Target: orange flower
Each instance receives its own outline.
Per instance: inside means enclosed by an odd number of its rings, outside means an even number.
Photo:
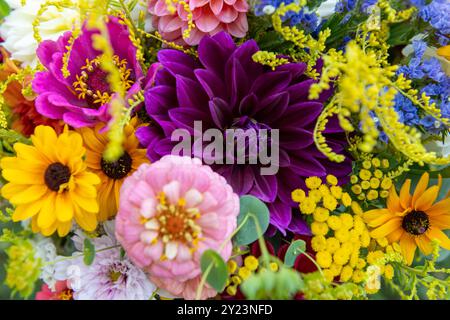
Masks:
[[[28,137],[34,133],[34,129],[39,125],[43,125],[52,126],[58,134],[62,132],[64,124],[62,121],[50,119],[43,116],[36,111],[34,100],[30,100],[23,96],[22,91],[23,85],[17,81],[13,81],[8,86],[3,96],[7,105],[10,107],[13,114],[13,118],[12,129],[17,131]],[[0,81],[5,81],[11,75],[19,72],[20,71],[13,61],[9,59],[6,51],[2,48],[0,48],[1,53],[4,59],[4,62],[0,69]]]
[[[429,181],[429,177],[428,173],[424,173],[420,179],[416,187],[413,195],[410,194],[411,179],[406,180],[400,191],[399,197],[394,187],[391,188],[389,196],[387,200],[387,208],[383,209],[376,209],[366,212],[363,217],[368,225],[373,228],[370,235],[374,238],[388,237],[389,242],[399,242],[404,256],[408,265],[412,263],[417,246],[426,255],[430,254],[433,249],[430,242],[435,239],[439,241],[441,247],[450,250],[450,240],[442,230],[450,229],[450,199],[447,195],[441,202],[434,203],[439,193],[442,182],[440,175],[438,184],[427,188]]]
[[[450,61],[450,45],[449,45],[442,47],[437,50],[437,54],[440,56],[441,56]]]

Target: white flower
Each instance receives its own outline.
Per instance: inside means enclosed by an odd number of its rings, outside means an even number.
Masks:
[[[11,54],[12,59],[22,62],[22,66],[36,66],[38,61],[36,54],[38,43],[33,35],[33,22],[36,20],[38,12],[41,7],[48,0],[27,0],[25,6],[21,7],[21,0],[7,0],[12,10],[0,27],[0,35],[4,41],[3,45]],[[79,19],[79,15],[78,11],[74,9],[64,8],[60,11],[51,5],[40,18],[39,33],[43,40],[57,40],[63,33],[72,29],[74,25]]]
[[[339,0],[328,0],[323,2],[322,2],[317,11],[318,16],[323,18],[326,17],[330,16],[335,12],[335,8],[338,1]]]
[[[38,238],[35,243],[36,255],[37,258],[41,259],[43,266],[41,269],[40,279],[41,279],[48,285],[51,290],[55,290],[55,285],[57,281],[55,278],[55,267],[53,263],[56,259],[57,255],[56,252],[56,248],[50,238],[46,238],[42,236],[38,235]]]
[[[75,300],[148,300],[157,287],[151,282],[143,271],[137,267],[127,257],[122,257],[120,247],[116,247],[118,244],[114,236],[114,222],[107,222],[103,225],[107,234],[97,238],[89,239],[95,248],[96,252],[94,260],[91,265],[85,265],[81,256],[83,249],[83,244],[86,237],[81,231],[77,231],[76,235],[72,238],[77,251],[73,254],[74,258],[58,257],[59,262],[56,263],[56,273],[55,277],[59,280],[67,280],[70,288],[73,290],[73,296]],[[115,247],[115,248],[104,250],[101,249]]]

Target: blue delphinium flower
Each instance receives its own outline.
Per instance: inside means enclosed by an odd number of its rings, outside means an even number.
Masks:
[[[289,21],[291,26],[298,25],[304,30],[308,33],[312,33],[318,28],[319,22],[318,15],[314,12],[308,12],[307,8],[304,8],[297,13],[293,11],[287,12],[283,18],[283,21]],[[254,9],[255,15],[259,16],[267,14],[271,14],[283,3],[287,5],[295,1],[293,0],[262,0],[255,5]]]
[[[410,126],[419,124],[420,119],[418,113],[417,107],[407,98],[400,93],[398,93],[395,97],[394,101],[395,103],[394,107],[397,112],[399,116],[399,120],[403,123]]]
[[[356,6],[358,2],[357,0],[341,0],[336,4],[335,11],[340,13],[344,12],[348,12],[354,9]],[[363,0],[360,8],[361,12],[368,13],[368,8],[369,8],[374,5],[379,1],[377,0]]]
[[[398,74],[402,73],[407,77],[414,80],[427,80],[427,84],[420,89],[420,94],[424,93],[431,98],[430,103],[435,103],[438,108],[440,108],[442,117],[446,118],[450,117],[449,97],[450,89],[450,79],[443,70],[440,62],[436,57],[428,58],[423,58],[428,45],[423,41],[415,40],[413,43],[413,54],[411,59],[408,64],[400,67],[397,72]],[[436,134],[444,129],[444,125],[439,121],[430,115],[419,114],[418,109],[409,99],[400,94],[395,97],[395,103],[394,107],[399,115],[399,120],[408,125],[421,125],[427,132]]]

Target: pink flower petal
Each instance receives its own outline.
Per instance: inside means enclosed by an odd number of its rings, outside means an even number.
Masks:
[[[223,0],[211,0],[209,4],[212,11],[215,15],[219,15],[223,7]]]
[[[204,8],[203,9],[202,14],[199,19],[196,20],[195,23],[199,30],[203,32],[207,33],[213,30],[218,26],[220,22],[218,18],[214,15],[210,8],[206,7]]]
[[[228,5],[224,5],[223,9],[217,17],[219,18],[221,22],[226,23],[231,23],[237,19],[239,13],[233,7]]]

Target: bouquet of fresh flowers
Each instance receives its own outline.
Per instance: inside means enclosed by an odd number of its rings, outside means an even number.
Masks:
[[[445,230],[450,229],[450,168],[449,143],[450,109],[450,2],[444,0],[11,0],[0,0],[0,142],[1,162],[0,261],[5,272],[0,272],[0,296],[58,300],[79,299],[358,299],[450,299],[450,240]]]

